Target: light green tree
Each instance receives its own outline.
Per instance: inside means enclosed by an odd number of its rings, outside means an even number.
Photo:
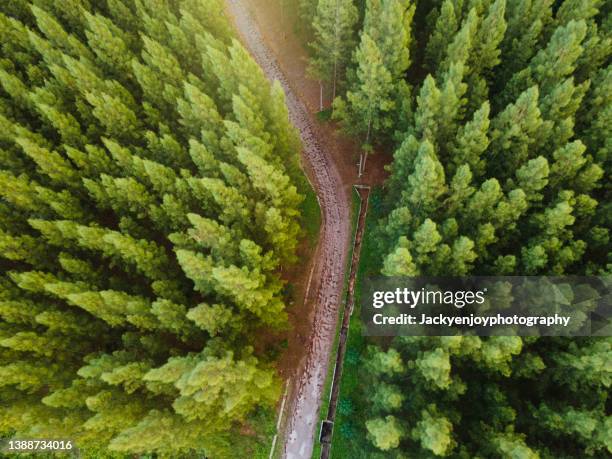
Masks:
[[[309,62],[309,71],[312,76],[320,81],[331,82],[332,87],[331,96],[333,101],[336,96],[336,88],[339,80],[341,80],[346,66],[349,62],[351,53],[355,45],[354,35],[358,16],[358,12],[352,0],[321,0],[317,2],[316,11],[312,20],[312,26],[314,34],[314,41],[310,44],[313,55]],[[320,107],[321,111],[323,104],[323,87],[321,83]]]

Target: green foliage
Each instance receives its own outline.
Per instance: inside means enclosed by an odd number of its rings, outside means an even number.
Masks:
[[[373,419],[366,422],[366,427],[368,431],[369,437],[376,447],[384,451],[396,448],[399,444],[402,434],[402,430],[397,419],[393,416],[390,415],[383,419],[379,418]]]
[[[257,341],[258,335],[287,326],[281,269],[296,261],[295,251],[300,237],[303,177],[298,164],[299,139],[289,120],[281,87],[272,85],[234,37],[219,0],[91,1],[17,0],[0,4],[0,352],[0,436],[70,438],[91,458],[147,454],[169,457],[232,457],[235,438],[240,451],[252,451],[254,440],[238,434],[273,407],[282,389],[266,348]]]
[[[519,30],[525,32],[513,4],[509,9],[502,0],[468,8],[454,2],[442,2],[426,47],[426,63],[437,75],[424,77],[418,91],[413,115],[395,155],[388,184],[387,221],[382,223],[379,233],[389,257],[384,272],[466,273],[474,269],[481,273],[496,269],[497,260],[514,258],[513,269],[533,273],[594,272],[605,267],[608,255],[589,245],[591,229],[596,223],[608,194],[601,181],[610,167],[600,135],[608,130],[607,124],[594,121],[605,116],[608,105],[601,89],[607,85],[609,69],[595,67],[592,72],[593,84],[578,74],[578,61],[584,53],[585,21],[603,17],[596,1],[588,7],[565,1],[555,16],[546,2],[531,3],[529,12],[540,25],[533,51],[521,69],[517,67],[505,86],[498,89],[496,78],[505,71],[506,54],[513,55],[514,45],[506,40],[520,40]],[[440,232],[441,241],[426,249],[412,240],[426,219],[440,226],[456,222],[451,232]],[[406,209],[411,217],[402,221],[402,231],[396,222],[398,209]],[[569,19],[570,11],[576,11],[578,19]],[[442,34],[442,26],[456,34]],[[545,235],[531,234],[536,227]],[[367,112],[362,112],[362,120],[368,120]],[[477,88],[483,83],[486,92]],[[403,121],[394,123],[399,129]]]
[[[365,134],[365,145],[369,145],[372,135],[386,131],[392,126],[392,114],[396,104],[392,98],[393,87],[392,76],[384,64],[382,53],[373,39],[366,34],[362,34],[360,45],[355,53],[355,59],[359,64],[356,74],[356,82],[346,95],[346,100],[339,98],[334,101],[334,107],[333,118],[341,120],[346,130],[356,134]]]
[[[410,91],[403,78],[410,64],[411,23],[415,8],[410,2],[397,0],[367,0],[364,22],[359,45],[353,55],[354,71],[349,81],[345,98],[335,98],[333,118],[341,121],[346,132],[363,135],[365,148],[370,150],[378,135],[392,133],[393,119],[409,109],[404,98]],[[315,53],[315,59],[320,58]]]
[[[354,46],[354,36],[358,13],[352,0],[320,0],[317,4],[316,11],[312,23],[315,39],[311,44],[313,58],[309,60],[309,71],[312,76],[320,81],[332,82],[332,101],[335,97],[336,87],[342,80],[346,66],[350,58],[350,54]]]
[[[353,72],[359,84],[349,87],[334,113],[354,132],[365,132],[370,120],[379,121],[372,131],[385,141],[391,132],[396,143],[375,238],[380,255],[377,270],[386,275],[520,275],[607,274],[610,269],[610,188],[606,180],[610,175],[610,33],[609,5],[599,1],[504,0],[468,1],[446,0],[417,5],[414,22],[406,30],[414,29],[412,52],[401,54],[413,61],[407,78],[415,91],[403,92],[389,63],[406,45],[405,39],[395,38],[392,52],[377,41],[367,16],[389,2],[368,2]],[[366,346],[362,376],[364,389],[352,391],[367,416],[358,427],[383,457],[604,457],[612,452],[609,436],[609,338],[566,339],[505,337],[402,337]],[[352,104],[365,69],[377,69],[376,113],[364,103]],[[405,99],[401,116],[395,116],[399,94]],[[378,21],[378,30],[391,30],[387,21]]]

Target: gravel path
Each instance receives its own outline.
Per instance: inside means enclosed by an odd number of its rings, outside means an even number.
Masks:
[[[302,162],[318,197],[322,212],[322,223],[310,289],[314,312],[305,360],[300,364],[293,380],[295,385],[287,402],[288,415],[282,438],[284,442],[283,458],[292,459],[311,459],[313,444],[318,427],[318,413],[322,396],[328,396],[322,393],[335,332],[345,273],[347,252],[350,232],[350,202],[335,164],[326,152],[325,145],[327,141],[316,128],[312,115],[291,87],[272,53],[264,41],[256,22],[249,13],[244,0],[226,0],[229,12],[232,17],[245,45],[270,80],[278,80],[284,89],[290,118],[299,131],[303,142]]]

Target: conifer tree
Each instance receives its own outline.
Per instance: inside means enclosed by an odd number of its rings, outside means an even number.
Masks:
[[[458,29],[459,25],[460,12],[455,12],[455,2],[452,0],[444,0],[441,6],[439,15],[436,20],[435,27],[427,42],[426,57],[427,65],[430,70],[434,71],[442,61],[451,40],[455,35]]]
[[[362,34],[360,44],[355,54],[355,59],[359,64],[356,75],[356,80],[352,89],[347,92],[346,100],[338,98],[334,101],[334,118],[340,119],[348,132],[365,135],[364,142],[366,153],[361,169],[365,168],[365,158],[367,158],[367,150],[371,149],[372,140],[376,135],[388,130],[392,125],[391,115],[395,106],[392,93],[393,87],[392,76],[386,67],[380,50],[374,41],[366,34]]]
[[[414,207],[416,211],[423,215],[435,211],[439,204],[438,199],[446,190],[445,178],[444,171],[435,154],[431,143],[424,141],[420,147],[414,165],[414,173],[408,177],[408,186],[404,192],[402,198],[408,204]]]
[[[354,47],[354,30],[358,16],[358,12],[352,0],[320,0],[317,4],[316,11],[312,23],[315,39],[311,44],[313,55],[309,62],[309,72],[320,81],[331,82],[332,88],[331,94],[332,102],[336,96],[336,87],[341,79]],[[321,84],[321,108],[323,98]]]
[[[412,36],[411,26],[415,9],[415,5],[403,0],[367,0],[366,5],[366,12],[363,27],[363,31],[369,35],[377,45],[382,54],[385,67],[389,72],[394,81],[401,79],[410,65],[410,47]]]
[[[507,2],[507,29],[501,45],[502,51],[502,62],[497,74],[498,89],[502,88],[516,72],[522,70],[536,53],[544,29],[552,20],[552,0],[521,0],[519,1]]]
[[[297,0],[298,11],[300,19],[300,28],[299,30],[309,37],[313,35],[313,24],[314,18],[316,14],[319,1],[317,0]]]
[[[388,132],[393,123],[393,118],[405,115],[410,106],[409,98],[410,89],[403,78],[410,64],[411,23],[416,7],[409,2],[397,0],[367,0],[364,22],[360,37],[360,43],[353,56],[353,62],[356,68],[349,81],[348,89],[345,98],[337,98],[334,102],[333,118],[341,120],[345,131],[351,134],[361,134],[366,137],[363,144],[365,153],[360,158],[359,177],[365,169],[368,152],[372,151],[376,136]]]

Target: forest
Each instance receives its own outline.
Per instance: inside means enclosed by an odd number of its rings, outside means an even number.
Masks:
[[[299,165],[300,140],[289,120],[283,92],[278,83],[271,85],[233,33],[219,0],[11,0],[0,2],[0,401],[0,438],[70,438],[87,457],[130,457],[142,453],[155,453],[162,457],[234,457],[244,439],[243,430],[259,429],[262,417],[280,398],[281,382],[274,367],[274,344],[257,340],[287,326],[286,285],[279,272],[297,261],[296,247],[302,235],[300,208],[307,185]]]
[[[325,365],[335,357],[332,347],[346,289],[344,259],[357,273],[355,296],[367,276],[607,276],[611,275],[612,0],[62,0],[2,0],[0,6],[0,445],[10,438],[71,439],[85,458],[254,458],[315,457],[320,424],[311,419],[328,401]],[[472,458],[563,459],[609,457],[612,453],[612,337],[462,336],[376,338],[363,336],[358,312],[351,316],[348,336],[330,455],[337,459]],[[369,185],[366,227],[361,253],[350,252],[350,188],[355,183]],[[283,50],[307,49],[307,56],[284,55]],[[299,292],[303,309],[292,308]],[[333,146],[351,143],[350,152]]]
[[[309,73],[320,82],[331,105],[331,116],[347,134],[360,138],[364,155],[392,155],[386,182],[374,196],[362,276],[380,273],[391,276],[446,275],[609,275],[612,268],[610,237],[612,211],[610,195],[612,107],[612,3],[604,0],[416,0],[317,1],[299,1],[304,39],[310,43]],[[612,338],[458,337],[400,337],[390,340],[353,338],[347,354],[346,392],[340,403],[332,457],[396,458],[473,457],[554,458],[608,457],[612,450],[612,420],[610,409]]]

